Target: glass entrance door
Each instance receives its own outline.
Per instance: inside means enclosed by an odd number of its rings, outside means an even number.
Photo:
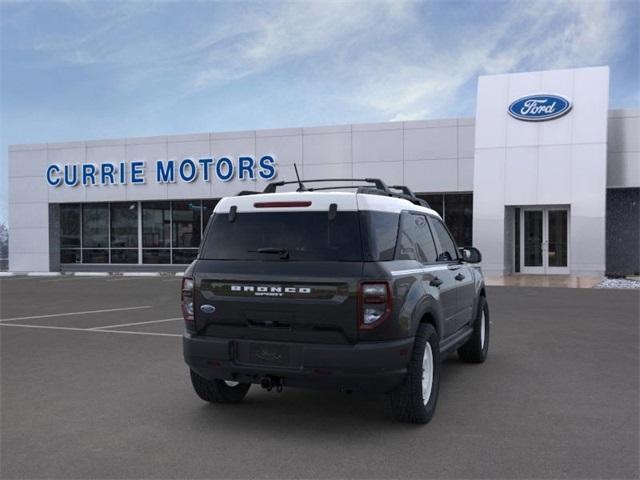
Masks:
[[[569,259],[568,245],[569,226],[567,209],[560,207],[533,207],[522,209],[522,215],[520,215],[520,261],[520,272],[532,274],[569,274],[568,258]]]
[[[545,273],[543,254],[544,238],[543,233],[543,210],[523,210],[521,228],[523,245],[521,245],[522,258],[521,273],[536,273],[541,274]]]

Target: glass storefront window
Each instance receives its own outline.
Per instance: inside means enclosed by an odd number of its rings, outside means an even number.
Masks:
[[[60,204],[60,262],[64,264],[80,263],[93,264],[190,264],[197,256],[203,230],[219,200],[207,200],[132,202],[69,204]],[[137,229],[140,221],[142,225],[142,233]],[[140,246],[139,233],[142,239]]]
[[[142,205],[142,239],[143,247],[150,247],[154,248],[163,247],[170,247],[171,241],[171,227],[170,202],[144,202]]]
[[[203,220],[203,233],[205,231],[210,218],[219,200],[205,200],[202,202],[203,206],[202,214]]]
[[[143,264],[170,264],[170,249],[143,249]]]
[[[472,226],[473,204],[473,198],[472,194],[459,194],[446,194],[444,199],[445,205],[445,216],[444,220],[455,240],[458,246],[472,246]]]
[[[201,212],[202,206],[201,201],[172,202],[172,225],[173,241],[172,245],[173,249],[187,247],[198,248],[200,244],[201,234]]]
[[[82,249],[82,263],[109,263],[109,249]]]
[[[61,249],[60,254],[60,263],[81,263],[81,253],[80,249]]]
[[[82,210],[82,248],[89,248],[96,247],[109,248],[109,243],[108,233],[109,227],[109,210],[107,204],[84,204]]]
[[[111,224],[110,232],[111,236],[111,248],[137,248],[138,244],[138,207],[136,202],[127,202],[125,203],[114,203],[110,204],[111,212],[110,218]]]
[[[111,263],[118,264],[138,264],[138,249],[111,249]]]
[[[434,210],[444,219],[444,194],[422,194],[417,196],[425,200],[426,200],[430,207],[430,208]]]
[[[81,227],[80,204],[64,204],[60,206],[60,247],[63,249],[67,248],[80,247],[81,243]]]
[[[192,262],[196,257],[198,253],[198,249],[191,248],[189,249],[172,249],[172,263],[177,264],[188,264]]]
[[[441,217],[449,229],[455,240],[458,246],[472,246],[472,240],[473,193],[438,193],[436,194],[419,194],[418,197],[427,201],[432,209],[436,211]]]

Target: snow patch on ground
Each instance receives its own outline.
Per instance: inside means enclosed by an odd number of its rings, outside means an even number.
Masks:
[[[603,280],[592,288],[599,289],[640,289],[640,281],[636,280],[620,278],[620,279],[608,278]]]

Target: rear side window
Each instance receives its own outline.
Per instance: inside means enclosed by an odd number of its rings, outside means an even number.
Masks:
[[[433,218],[431,219],[434,231],[434,232],[438,239],[441,247],[438,257],[438,261],[452,261],[458,258],[457,250],[454,242],[449,232],[443,223],[439,219]]]
[[[400,215],[397,213],[373,211],[361,211],[360,214],[363,236],[363,246],[365,254],[365,259],[369,261],[388,261],[393,260],[398,232],[398,227]]]
[[[396,259],[401,260],[416,260],[422,263],[431,263],[436,261],[436,249],[429,225],[425,216],[420,214],[404,213],[401,218],[400,232],[398,238],[398,245],[396,251]]]
[[[357,212],[338,212],[334,220],[329,220],[329,212],[246,212],[237,214],[233,222],[229,221],[229,214],[215,214],[210,224],[203,244],[200,258],[216,260],[264,260],[283,261],[280,254],[265,253],[264,249],[286,250],[288,254],[288,261],[362,261],[362,252],[360,230]]]

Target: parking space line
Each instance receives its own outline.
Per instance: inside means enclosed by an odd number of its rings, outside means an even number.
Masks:
[[[46,280],[42,280],[41,283],[67,282],[72,281],[96,280],[103,280],[106,278],[103,276],[64,276],[60,278]]]
[[[22,281],[27,280],[35,281],[42,280],[42,277],[36,277],[18,276],[15,276],[11,277],[0,277],[0,281],[9,283],[10,282]]]
[[[63,313],[41,315],[33,316],[17,317],[1,319],[0,318],[0,322],[8,321],[23,320],[46,318],[54,317],[69,316],[91,314],[111,312],[133,310],[152,308],[151,306],[137,306],[135,307],[128,307],[98,310],[77,312]]]
[[[172,318],[156,320],[139,322],[122,324],[112,325],[108,325],[97,327],[88,328],[90,330],[99,330],[112,328],[134,326],[148,324],[164,322],[182,320],[182,317],[175,317],[177,318]]]
[[[123,281],[140,280],[144,280],[157,279],[160,277],[141,277],[121,276],[113,276],[118,278],[109,278],[105,281],[110,282],[119,282]]]
[[[82,328],[70,327],[45,326],[41,325],[12,324],[0,324],[0,326],[5,327],[33,328],[38,329],[60,330],[73,331],[93,332],[108,333],[130,334],[135,335],[163,336],[168,337],[181,337],[181,334],[174,334],[151,332],[128,331],[112,330],[99,330]]]

